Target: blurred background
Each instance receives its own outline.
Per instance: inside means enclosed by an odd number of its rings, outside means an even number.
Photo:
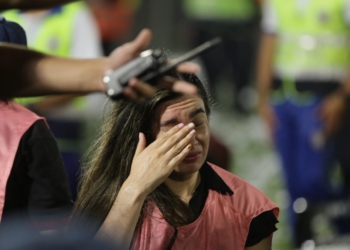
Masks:
[[[214,106],[211,118],[212,136],[209,160],[244,179],[267,194],[280,208],[278,231],[274,234],[273,249],[350,249],[350,210],[348,190],[350,168],[346,157],[340,162],[337,152],[342,152],[346,156],[350,154],[348,144],[349,133],[342,134],[342,147],[337,146],[328,151],[328,138],[319,128],[325,125],[311,121],[311,113],[304,114],[305,108],[315,107],[309,112],[314,112],[328,96],[334,93],[340,82],[346,79],[340,68],[349,66],[348,59],[350,48],[348,28],[350,12],[348,0],[335,0],[325,4],[320,0],[285,0],[285,8],[275,0],[146,0],[88,0],[74,7],[61,17],[67,21],[58,21],[62,26],[73,27],[68,34],[60,35],[75,41],[63,49],[56,50],[65,54],[56,55],[94,58],[103,54],[107,55],[118,46],[134,38],[142,28],[151,28],[154,36],[150,48],[163,48],[171,59],[218,35],[224,39],[222,45],[194,60],[202,66],[200,77],[208,87]],[[71,189],[74,198],[76,194],[76,174],[79,170],[81,156],[93,140],[99,125],[98,120],[104,108],[105,96],[83,97],[69,96],[63,99],[41,104],[36,100],[22,102],[35,111],[47,117],[52,131],[59,140],[62,154],[70,177]],[[10,12],[4,15],[8,20],[21,18],[28,37],[29,46],[49,53],[55,51],[57,40],[49,40],[47,45],[37,42],[50,33],[46,24],[55,20],[47,21],[46,17],[63,10],[57,9],[18,14]],[[289,137],[278,137],[261,109],[263,100],[267,95],[267,100],[277,96],[278,102],[271,101],[277,120],[288,115],[285,123],[294,125],[288,130],[304,132],[304,124],[316,124],[310,130],[312,147],[310,154],[304,144],[292,143],[299,137],[301,142],[310,135],[303,133]],[[349,127],[346,122],[347,98],[344,97],[342,127]],[[312,83],[313,88],[304,90],[295,89],[299,82]],[[295,170],[285,167],[295,159],[302,161]],[[300,77],[300,69],[307,69],[307,79]],[[321,86],[331,85],[331,90],[318,91]],[[281,81],[283,87],[275,87],[273,83]],[[322,188],[326,189],[327,197],[322,195]],[[291,144],[290,148],[281,150],[286,144]],[[64,130],[71,133],[62,133],[62,126],[66,126]],[[287,153],[290,161],[282,157]],[[290,73],[280,73],[279,68]],[[283,97],[275,95],[279,90]],[[284,127],[281,120],[277,126]],[[293,171],[298,172],[292,179]],[[340,48],[334,52],[329,49]],[[328,157],[331,151],[334,156]],[[301,191],[295,191],[299,186]],[[306,94],[308,99],[304,102]]]

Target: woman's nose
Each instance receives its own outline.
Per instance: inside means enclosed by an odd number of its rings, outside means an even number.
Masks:
[[[191,140],[190,143],[194,146],[198,145],[199,143],[196,137],[196,133]]]

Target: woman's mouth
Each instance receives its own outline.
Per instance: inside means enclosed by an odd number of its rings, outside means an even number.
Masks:
[[[182,160],[187,163],[192,163],[196,161],[199,157],[201,153],[202,152],[193,152],[191,153],[190,153]]]

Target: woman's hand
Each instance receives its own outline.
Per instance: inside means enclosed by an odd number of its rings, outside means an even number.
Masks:
[[[129,186],[127,185],[137,186],[138,190],[144,194],[145,196],[152,192],[155,188],[165,181],[166,178],[171,174],[174,169],[185,157],[190,151],[192,146],[190,143],[195,134],[194,125],[192,122],[186,126],[182,123],[175,126],[161,137],[157,139],[146,148],[146,139],[143,133],[140,133],[140,139],[133,160],[130,174],[124,185]]]

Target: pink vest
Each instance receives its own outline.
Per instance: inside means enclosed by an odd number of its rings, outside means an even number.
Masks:
[[[177,236],[172,248],[180,250],[186,249],[190,250],[197,249],[225,249],[244,250],[251,220],[258,215],[272,209],[277,219],[279,210],[275,204],[266,196],[260,191],[245,181],[234,175],[212,164],[209,164],[230,188],[234,193],[232,196],[228,195],[223,195],[215,191],[210,190],[204,207],[202,212],[198,219],[192,223],[178,228]],[[174,228],[169,225],[164,219],[158,207],[154,205],[151,214],[144,219],[142,224],[137,233],[132,249],[162,250],[166,249],[174,234]]]
[[[0,102],[0,169],[0,222],[1,220],[4,206],[6,189],[7,181],[9,177],[14,161],[17,150],[21,139],[23,135],[32,125],[36,121],[40,119],[45,119],[38,116],[32,112],[20,105],[14,102],[10,102],[8,103]]]

